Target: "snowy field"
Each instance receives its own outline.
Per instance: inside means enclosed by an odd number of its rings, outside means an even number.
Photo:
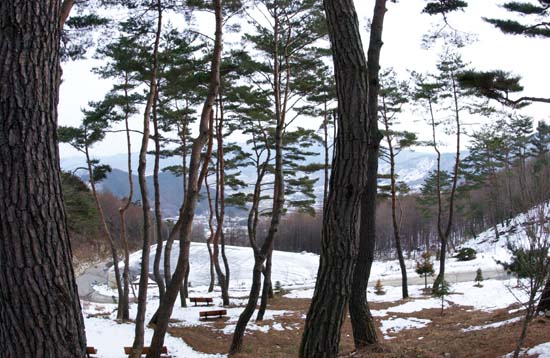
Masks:
[[[526,293],[516,288],[517,280],[504,274],[498,279],[483,280],[483,287],[473,287],[475,272],[478,268],[487,271],[500,269],[495,260],[506,261],[511,257],[506,247],[507,240],[522,241],[516,220],[508,226],[500,226],[499,230],[502,234],[499,240],[494,239],[494,230],[489,230],[463,245],[477,250],[477,259],[461,263],[453,258],[448,259],[447,278],[454,273],[472,273],[470,280],[463,282],[451,282],[451,294],[445,298],[445,306],[454,305],[487,312],[506,308],[526,299]],[[431,326],[431,319],[412,317],[396,317],[397,313],[410,315],[423,310],[441,308],[441,299],[422,295],[423,285],[409,285],[410,300],[401,301],[401,286],[384,285],[385,295],[375,295],[373,287],[368,289],[369,301],[390,303],[386,309],[372,311],[373,316],[380,319],[380,328],[386,340],[393,339],[392,335],[404,330]],[[122,356],[122,347],[132,345],[135,325],[115,323],[116,306],[112,304],[103,304],[83,301],[88,344],[99,349],[97,357],[104,358]],[[273,255],[273,282],[279,281],[288,292],[286,298],[312,298],[319,256],[309,253],[292,253],[275,251]],[[251,248],[225,247],[231,268],[231,283],[230,288],[231,308],[227,308],[228,318],[223,328],[218,329],[219,335],[231,335],[242,309],[251,281],[253,257]],[[207,309],[223,308],[219,290],[207,293],[210,275],[208,252],[205,244],[192,243],[191,250],[190,296],[210,296],[215,304]],[[283,324],[277,321],[279,317],[298,314],[297,312],[281,310],[267,310],[266,321],[259,323],[251,322],[246,331],[296,330],[300,324]],[[177,303],[173,315],[174,325],[183,327],[207,325],[212,329],[210,322],[199,321],[199,312],[206,307],[195,307],[181,308]],[[173,358],[222,357],[226,355],[212,355],[195,351],[179,338],[167,335],[165,344]],[[380,278],[384,281],[400,278],[398,261],[375,262],[372,272],[371,283]],[[461,332],[478,331],[494,328],[517,322],[520,318],[512,318],[498,322],[464,328]],[[147,322],[158,306],[158,292],[154,287],[148,290]],[[528,353],[550,358],[550,342],[531,348]],[[107,297],[116,295],[115,291],[106,285],[100,285],[93,288]],[[134,272],[138,271],[141,253],[137,252],[131,256],[131,265]],[[419,277],[414,271],[415,263],[410,259],[407,263],[409,277]],[[175,242],[172,259],[174,268],[179,248]],[[151,341],[152,330],[146,328],[145,344]],[[130,315],[135,318],[137,306],[132,303]],[[517,220],[526,220],[521,215]],[[510,315],[518,310],[509,310]],[[150,250],[154,256],[154,245]],[[438,268],[436,260],[433,265]]]

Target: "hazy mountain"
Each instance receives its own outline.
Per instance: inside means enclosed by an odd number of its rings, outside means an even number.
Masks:
[[[429,173],[436,168],[436,157],[435,153],[404,151],[397,156],[396,170],[400,181],[404,181],[414,190],[418,190]],[[102,157],[101,162],[109,165],[114,169],[99,185],[99,190],[112,193],[119,197],[127,197],[129,192],[127,170],[126,154],[117,154],[115,155]],[[167,216],[176,216],[180,207],[184,195],[183,190],[182,178],[169,173],[159,173],[161,203],[163,212]],[[64,170],[73,170],[83,165],[83,157],[62,158],[61,165]],[[442,153],[442,169],[452,171],[454,160],[454,155],[450,153]],[[203,189],[202,197],[197,206],[197,214],[204,214],[208,213],[208,204],[206,200],[206,194]],[[313,176],[320,178],[315,187],[315,193],[321,202],[323,190],[322,170]],[[241,175],[243,180],[247,182],[253,182],[255,172],[251,167],[242,171]],[[137,176],[133,174],[134,186],[133,201],[141,201],[141,195],[139,189]],[[161,168],[172,165],[179,164],[181,159],[175,158],[161,159]],[[152,201],[154,194],[152,175],[148,175],[147,179],[149,195]],[[389,172],[389,165],[381,160],[379,170],[381,174]],[[309,163],[325,161],[320,154],[309,159]],[[132,157],[134,168],[137,168],[137,152]],[[229,213],[238,214],[239,213],[229,208]],[[149,163],[153,162],[153,156],[148,156]],[[317,148],[316,152],[321,153],[321,149]],[[148,172],[152,172],[152,164]]]

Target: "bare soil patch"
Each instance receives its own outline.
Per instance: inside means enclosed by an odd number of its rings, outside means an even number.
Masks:
[[[479,326],[507,320],[519,316],[522,312],[509,314],[507,308],[490,312],[477,311],[467,307],[451,305],[447,307],[441,316],[441,309],[430,309],[407,314],[391,313],[386,317],[374,318],[380,328],[380,319],[413,317],[432,320],[425,328],[409,329],[387,334],[390,338],[386,340],[380,331],[381,344],[366,351],[354,352],[351,326],[348,318],[343,325],[341,338],[341,357],[409,358],[430,358],[434,357],[469,358],[499,357],[513,350],[521,328],[521,321],[499,327],[463,333],[462,329],[472,326]],[[260,357],[275,358],[298,357],[299,348],[305,316],[309,307],[310,299],[292,299],[277,297],[269,305],[268,309],[293,311],[291,314],[276,317],[276,322],[282,325],[284,330],[271,330],[266,333],[259,331],[247,331],[244,341],[243,352],[234,357],[239,358],[256,358]],[[180,337],[189,345],[198,351],[208,353],[227,353],[233,335],[227,335],[222,332],[227,320],[213,320],[207,326],[191,327],[170,327],[169,332],[172,336]],[[530,347],[550,341],[550,319],[539,317],[530,324],[526,346]],[[371,309],[376,310],[386,309],[399,303],[370,303]],[[255,323],[261,325],[272,325],[275,321],[268,320]]]

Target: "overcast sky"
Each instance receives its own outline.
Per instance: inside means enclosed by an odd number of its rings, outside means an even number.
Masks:
[[[478,40],[462,49],[463,60],[471,64],[472,68],[485,70],[494,69],[508,70],[523,77],[522,83],[525,88],[524,94],[549,97],[547,87],[550,82],[550,71],[545,70],[550,62],[550,46],[542,40],[515,36],[503,35],[480,17],[509,17],[509,14],[498,6],[504,1],[496,0],[469,1],[470,7],[463,13],[454,14],[448,19],[456,29],[476,35]],[[437,50],[426,50],[421,47],[422,36],[431,29],[441,25],[440,18],[420,14],[425,0],[401,0],[396,3],[388,2],[383,35],[384,44],[381,55],[381,67],[392,67],[405,76],[408,70],[414,70],[419,72],[432,71],[436,62],[438,54]],[[59,108],[59,124],[78,126],[81,119],[80,110],[91,100],[100,100],[111,85],[109,81],[101,80],[91,73],[91,68],[98,63],[93,60],[64,63]],[[124,153],[126,149],[124,135],[109,135],[105,141],[92,149],[96,156]],[[363,41],[366,52],[368,37],[366,27],[374,6],[374,0],[355,0],[363,31]],[[421,115],[413,113],[402,117],[403,126],[419,132],[422,138],[428,129],[419,122]],[[534,104],[524,112],[533,116],[535,120],[544,119],[548,120],[550,105]],[[70,157],[78,154],[66,145],[60,145],[61,157]],[[200,21],[209,27],[213,24],[209,21]],[[138,142],[137,137],[133,148],[137,148]],[[318,123],[311,127],[318,127]]]

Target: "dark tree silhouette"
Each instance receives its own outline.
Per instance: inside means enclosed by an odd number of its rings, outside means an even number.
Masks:
[[[0,74],[0,343],[2,357],[11,358],[58,357],[62,358],[85,357],[85,339],[83,319],[71,262],[72,257],[61,187],[57,141],[57,109],[61,71],[60,62],[61,1],[35,1],[23,4],[16,1],[8,0],[0,2],[0,56],[2,63]]]

